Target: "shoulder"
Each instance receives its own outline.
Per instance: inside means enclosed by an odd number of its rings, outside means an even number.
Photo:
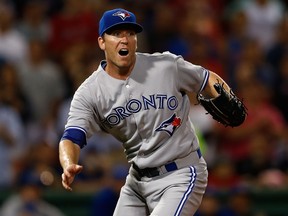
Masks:
[[[137,61],[138,61],[145,64],[145,63],[149,65],[157,63],[157,64],[164,65],[173,65],[177,62],[179,58],[183,58],[180,56],[178,56],[174,54],[167,51],[168,52],[164,52],[146,53],[137,53]]]
[[[137,52],[136,54],[138,58],[142,58],[155,59],[167,59],[174,60],[180,57],[181,59],[181,56],[178,56],[168,51],[164,52],[160,52],[150,53],[143,53]]]
[[[81,99],[81,100],[86,98],[86,101],[90,96],[92,91],[94,91],[95,87],[96,87],[98,86],[97,82],[98,83],[99,76],[101,72],[97,70],[96,70],[81,83],[78,87],[74,94],[74,98],[76,98]]]
[[[103,77],[104,73],[103,75],[104,70],[102,68],[100,64],[98,68],[98,69],[92,72],[91,75],[86,78],[79,87],[77,91],[82,90],[80,89],[94,88],[99,86],[94,84],[97,83],[99,84],[99,78],[100,80],[102,76]]]

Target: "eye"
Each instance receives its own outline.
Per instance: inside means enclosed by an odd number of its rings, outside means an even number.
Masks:
[[[131,36],[135,36],[136,35],[135,31],[132,30],[128,32],[128,35]]]
[[[125,31],[121,30],[115,30],[113,31],[109,34],[115,37],[121,38],[122,37],[132,37],[136,35],[136,34],[134,30],[123,30]]]
[[[111,35],[116,37],[120,37],[121,33],[120,31],[116,30],[112,32]]]

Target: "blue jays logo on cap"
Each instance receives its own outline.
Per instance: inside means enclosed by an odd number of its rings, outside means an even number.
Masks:
[[[115,13],[114,12],[113,16],[120,16],[118,17],[122,18],[123,22],[127,17],[130,17],[130,14],[128,12],[124,11],[119,11]]]
[[[105,12],[100,20],[99,25],[99,36],[103,36],[103,34],[112,28],[122,26],[130,27],[129,28],[134,30],[137,34],[138,33],[142,32],[143,28],[141,25],[136,22],[136,17],[132,12],[119,8],[117,9],[109,10]]]

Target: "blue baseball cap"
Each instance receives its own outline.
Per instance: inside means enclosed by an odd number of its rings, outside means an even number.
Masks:
[[[136,33],[139,33],[143,31],[143,27],[139,24],[136,21],[136,17],[133,13],[123,9],[119,8],[116,9],[110,10],[109,10],[105,12],[100,20],[99,25],[99,36],[103,36],[104,33],[112,28],[117,27],[126,26],[134,30],[135,30]]]

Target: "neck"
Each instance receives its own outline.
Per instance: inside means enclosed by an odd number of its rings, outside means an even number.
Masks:
[[[134,67],[135,63],[135,60],[131,65],[127,66],[121,66],[123,67],[114,64],[111,62],[107,62],[107,64],[104,70],[112,77],[118,79],[122,80],[126,80],[130,75]]]
[[[133,68],[121,68],[113,67],[109,67],[109,65],[107,65],[107,67],[105,69],[106,72],[111,76],[117,79],[126,80],[129,76],[130,75]]]

